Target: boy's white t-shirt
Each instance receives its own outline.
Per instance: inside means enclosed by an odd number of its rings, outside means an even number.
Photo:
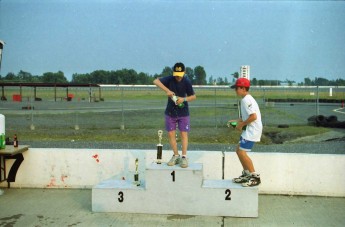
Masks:
[[[262,127],[261,115],[259,107],[255,99],[249,94],[247,94],[241,101],[241,106],[242,120],[244,121],[248,119],[249,115],[256,113],[257,119],[249,124],[247,126],[245,131],[244,129],[241,135],[244,139],[251,141],[257,142],[260,141],[262,133],[263,125]]]

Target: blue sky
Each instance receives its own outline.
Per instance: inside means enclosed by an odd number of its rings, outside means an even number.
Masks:
[[[186,66],[193,68],[199,65],[203,66],[208,76],[231,78],[232,73],[238,71],[241,65],[251,65],[251,78],[303,81],[305,77],[322,77],[332,80],[345,77],[345,1],[182,1],[153,1],[67,0],[0,0],[0,39],[6,42],[3,52],[1,75],[5,76],[9,72],[17,73],[21,70],[40,76],[45,72],[63,71],[69,80],[73,73],[88,73],[98,69],[111,70],[126,68],[150,74],[161,73],[164,66],[171,66],[178,61],[184,62]]]

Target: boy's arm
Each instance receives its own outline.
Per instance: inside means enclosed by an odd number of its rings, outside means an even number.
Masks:
[[[194,94],[195,95],[187,96],[185,101],[190,102],[196,100],[196,95]]]
[[[174,94],[174,92],[170,91],[158,78],[154,80],[153,83],[162,90],[165,91],[168,97],[172,97]]]
[[[242,130],[242,129],[245,125],[249,125],[249,124],[257,119],[257,117],[256,113],[251,113],[253,114],[250,114],[248,118],[244,121],[240,120],[242,121],[239,121],[236,127],[236,129]]]

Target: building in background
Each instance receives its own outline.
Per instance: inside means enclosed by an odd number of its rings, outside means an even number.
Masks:
[[[248,65],[243,65],[242,67],[241,65],[240,72],[240,78],[245,78],[249,80],[250,80],[250,66]]]

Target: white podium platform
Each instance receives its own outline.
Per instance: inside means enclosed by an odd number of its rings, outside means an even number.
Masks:
[[[136,187],[133,182],[128,180],[106,180],[93,187],[92,192],[92,211],[97,212],[115,212],[138,213],[163,214],[198,215],[215,216],[254,217],[258,217],[258,187],[245,188],[240,185],[232,183],[231,180],[203,180],[203,165],[199,163],[191,163],[188,168],[182,168],[178,166],[169,167],[166,163],[159,164],[153,163],[145,169],[145,179],[140,179],[141,185]]]

